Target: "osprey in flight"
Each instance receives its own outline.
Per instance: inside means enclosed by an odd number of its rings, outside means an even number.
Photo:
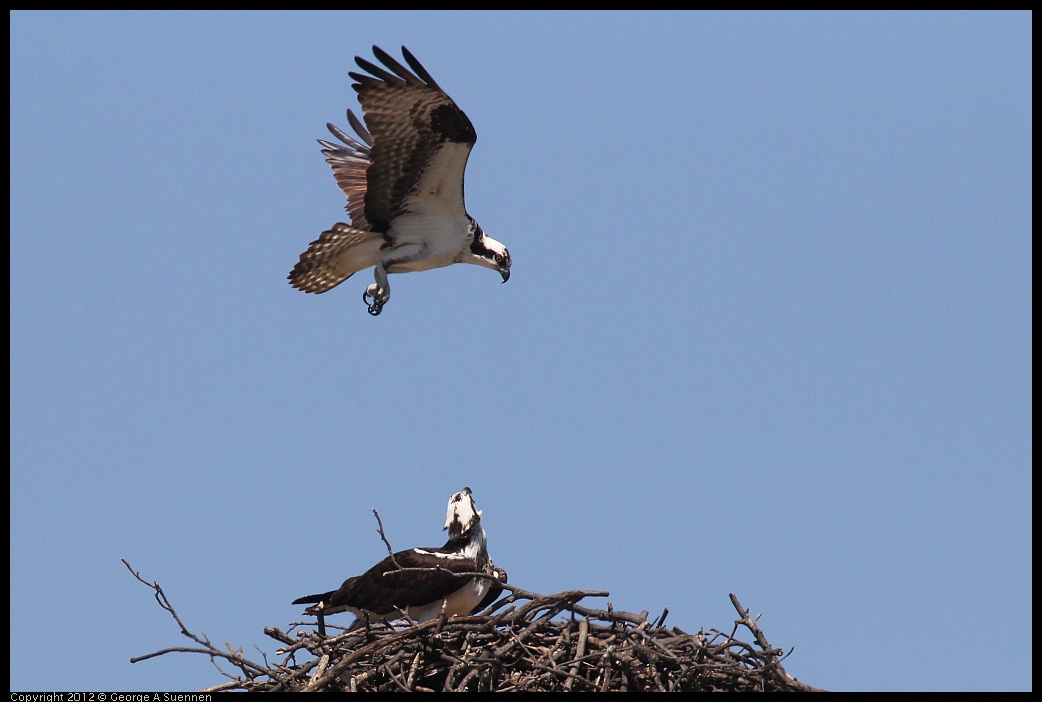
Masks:
[[[346,196],[351,224],[336,223],[308,247],[287,278],[293,286],[307,293],[320,293],[330,290],[363,268],[374,267],[375,282],[362,293],[371,315],[378,315],[391,296],[387,274],[427,270],[457,263],[470,263],[498,271],[506,283],[510,274],[511,258],[506,246],[488,236],[466,210],[464,202],[464,170],[477,135],[469,119],[406,48],[401,51],[412,72],[375,45],[372,53],[387,69],[356,56],[356,64],[371,75],[349,72],[364,114],[365,125],[348,108],[347,119],[359,138],[353,138],[332,124],[326,126],[341,143],[318,140],[339,186]]]
[[[488,553],[485,533],[480,524],[482,513],[477,510],[468,487],[449,498],[445,528],[450,537],[443,547],[414,548],[397,552],[381,561],[361,575],[348,578],[338,590],[297,598],[292,604],[313,604],[304,613],[321,616],[346,611],[352,612],[357,618],[350,628],[360,626],[366,616],[375,619],[399,619],[404,615],[413,621],[421,622],[437,618],[444,608],[447,617],[468,615],[482,610],[498,598],[507,579],[506,572],[494,566]],[[496,581],[467,574],[482,573],[494,576]]]

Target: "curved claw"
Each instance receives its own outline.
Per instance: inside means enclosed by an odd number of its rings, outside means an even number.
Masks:
[[[386,300],[381,300],[375,295],[372,296],[372,302],[369,301],[370,297],[369,290],[367,289],[363,291],[363,300],[367,306],[369,315],[378,316],[381,312]]]
[[[372,303],[369,302],[369,297],[368,290],[363,290],[363,301],[367,306],[369,315],[376,316],[380,314],[382,310],[382,303],[378,303],[376,299],[374,298]]]

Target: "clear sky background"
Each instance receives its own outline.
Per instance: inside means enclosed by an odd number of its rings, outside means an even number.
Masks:
[[[303,620],[293,598],[334,587],[385,555],[371,510],[377,508],[394,548],[440,544],[447,497],[469,485],[483,514],[492,556],[518,586],[547,594],[575,588],[608,590],[615,609],[671,611],[666,623],[691,631],[732,628],[731,593],[756,614],[770,643],[793,651],[784,666],[803,683],[839,690],[1030,690],[1032,682],[1031,15],[1026,13],[12,13],[11,21],[11,685],[13,690],[195,690],[224,681],[203,655],[174,654],[132,665],[130,657],[190,643],[119,559],[163,586],[189,629],[273,660],[277,644],[261,630]],[[369,317],[361,299],[369,271],[318,297],[291,289],[285,276],[311,240],[347,213],[316,142],[357,103],[347,74],[375,43],[395,55],[406,44],[470,117],[480,135],[467,171],[468,211],[513,253],[511,281],[472,265],[391,277],[393,296],[380,318]]]

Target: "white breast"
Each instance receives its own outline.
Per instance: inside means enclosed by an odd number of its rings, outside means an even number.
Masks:
[[[465,585],[444,599],[425,605],[407,607],[407,612],[411,618],[419,622],[427,621],[439,617],[444,601],[447,616],[465,616],[470,614],[471,610],[481,602],[491,585],[489,580],[481,578],[473,578]]]

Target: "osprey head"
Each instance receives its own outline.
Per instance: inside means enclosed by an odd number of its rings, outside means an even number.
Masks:
[[[452,495],[448,502],[446,522],[443,528],[449,531],[450,539],[456,539],[477,525],[480,521],[482,514],[476,507],[469,486]]]
[[[498,271],[501,275],[504,283],[510,278],[511,258],[506,246],[500,242],[486,235],[482,228],[475,221],[471,220],[473,236],[468,252],[461,261],[478,265]]]

